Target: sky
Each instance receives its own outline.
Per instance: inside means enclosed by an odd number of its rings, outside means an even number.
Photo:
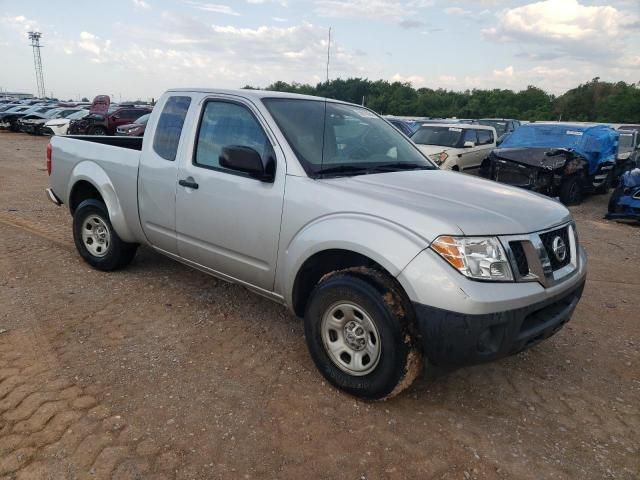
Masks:
[[[556,95],[596,77],[609,81],[640,82],[640,0],[211,0],[111,0],[104,2],[69,0],[0,0],[0,90],[36,92],[32,52],[25,32],[36,30],[42,32],[42,56],[46,90],[58,98],[75,99],[109,93],[116,100],[156,98],[169,87],[239,88],[248,84],[262,88],[277,80],[313,84],[325,80],[328,30],[332,27],[330,78],[356,77],[411,82],[413,86],[459,90],[478,88],[507,88],[518,90],[534,84]]]

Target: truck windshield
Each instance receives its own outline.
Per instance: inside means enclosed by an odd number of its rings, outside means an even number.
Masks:
[[[498,138],[507,132],[507,125],[506,121],[493,120],[485,119],[478,120],[478,124],[486,126],[490,126],[495,128]]]
[[[633,151],[634,147],[633,142],[633,133],[626,133],[620,132],[619,143],[619,153],[627,153]]]
[[[422,126],[413,134],[411,138],[416,144],[429,145],[434,145],[448,147],[455,147],[459,145],[463,130],[464,129],[453,127],[429,126]]]
[[[365,108],[321,100],[310,100],[270,98],[263,101],[308,174],[313,177],[335,175],[346,176],[416,169],[433,169],[437,168],[421,154],[409,140],[395,128],[378,116]]]

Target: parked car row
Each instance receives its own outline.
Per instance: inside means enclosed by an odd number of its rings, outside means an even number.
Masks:
[[[102,95],[95,98],[88,115],[80,119],[72,121],[69,127],[68,133],[72,135],[93,135],[102,136],[109,135],[111,136],[116,134],[119,127],[123,127],[119,132],[120,135],[142,136],[144,132],[143,123],[137,124],[134,122],[142,117],[151,113],[153,107],[131,104],[111,104],[109,96]]]
[[[592,193],[604,194],[617,185],[622,174],[640,165],[640,125],[546,122],[524,122],[512,119],[415,119],[387,117],[387,120],[412,139],[427,156],[442,169],[477,173],[486,178],[527,189],[556,198],[568,205],[580,203],[586,194]]]
[[[109,135],[142,136],[152,107],[144,105],[128,104],[112,104],[108,96],[99,96],[91,103],[81,103],[77,104],[34,100],[20,101],[0,100],[0,127],[13,131],[41,135]]]

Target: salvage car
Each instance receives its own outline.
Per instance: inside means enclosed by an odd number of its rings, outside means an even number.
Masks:
[[[121,136],[143,136],[145,131],[146,126],[150,116],[150,114],[146,114],[135,120],[135,122],[117,127],[116,131],[116,135]]]
[[[640,221],[640,168],[635,168],[624,173],[620,178],[619,182],[610,199],[606,219],[627,219]]]
[[[66,204],[73,217],[73,238],[80,256],[92,267],[109,272],[130,264],[139,245],[146,245],[167,256],[206,273],[243,286],[285,306],[304,320],[305,337],[312,359],[327,381],[348,393],[368,399],[387,399],[410,385],[425,364],[462,365],[493,360],[522,351],[555,334],[569,320],[581,296],[587,272],[587,257],[579,242],[570,212],[560,203],[528,191],[437,168],[406,136],[368,108],[331,99],[259,90],[173,89],[162,95],[149,120],[145,137],[54,136],[47,149],[48,198],[57,205]]]
[[[151,112],[151,108],[145,106],[125,105],[110,105],[109,96],[97,96],[90,110],[90,114],[78,120],[71,122],[69,126],[68,133],[72,135],[114,135],[118,126],[132,123],[136,119],[146,114]]]
[[[640,167],[640,131],[632,130],[626,130],[618,129],[619,135],[620,135],[614,176],[615,183],[623,173],[636,167]]]
[[[482,163],[496,146],[496,133],[494,128],[489,126],[462,124],[433,124],[425,123],[411,135],[412,141],[417,144],[418,148],[441,168],[450,170],[470,172],[479,170]]]
[[[481,175],[499,182],[527,189],[553,197],[559,197],[560,201],[566,205],[574,205],[580,203],[586,193],[607,193],[612,184],[619,136],[617,131],[605,125],[572,124],[536,122],[518,127],[498,148],[493,151],[481,169]]]
[[[514,119],[486,118],[482,118],[484,119],[479,119],[473,122],[482,125],[494,127],[496,131],[497,137],[497,144],[499,145],[514,131],[521,126],[521,121]]]
[[[27,133],[38,135],[42,134],[44,126],[48,121],[61,118],[63,119],[81,110],[77,108],[55,108],[44,113],[35,113],[27,115],[18,120],[18,127],[20,131]]]
[[[71,121],[78,120],[83,118],[89,114],[89,109],[81,109],[76,112],[71,114],[65,118],[58,118],[49,120],[43,125],[42,132],[45,135],[67,135],[69,125]]]
[[[55,105],[35,105],[24,110],[18,111],[11,109],[4,112],[0,113],[0,126],[15,132],[19,131],[19,120],[26,116],[26,115],[33,114],[45,113],[55,108]]]

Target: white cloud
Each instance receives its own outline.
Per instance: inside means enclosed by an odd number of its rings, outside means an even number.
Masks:
[[[186,3],[194,8],[204,11],[215,13],[236,16],[241,15],[231,7],[227,5],[208,3],[204,2],[192,1],[187,1]]]
[[[624,41],[629,33],[629,27],[639,22],[636,15],[626,13],[611,6],[589,6],[580,4],[578,0],[545,0],[502,11],[498,15],[497,26],[482,30],[486,37],[499,41],[531,44],[535,50],[548,49],[544,54],[547,58],[561,57],[592,61],[596,58],[610,62],[619,56],[624,47]]]
[[[21,15],[13,16],[8,15],[4,16],[0,16],[0,24],[18,32],[24,32],[25,34],[29,31],[40,30],[38,22],[34,20]]]
[[[374,19],[379,20],[396,22],[411,19],[416,20],[413,16],[421,9],[429,7],[433,5],[433,0],[315,0],[316,7],[314,11],[318,16],[337,18]]]
[[[450,14],[448,15],[468,16],[472,14],[473,13],[469,10],[464,9],[459,7],[451,7],[445,9],[445,13]]]
[[[493,69],[493,76],[497,78],[509,78],[513,77],[514,73],[514,69],[513,66],[509,66],[501,70],[497,69]]]
[[[151,8],[149,4],[144,0],[132,0],[132,2],[135,8],[138,9],[149,9]]]

